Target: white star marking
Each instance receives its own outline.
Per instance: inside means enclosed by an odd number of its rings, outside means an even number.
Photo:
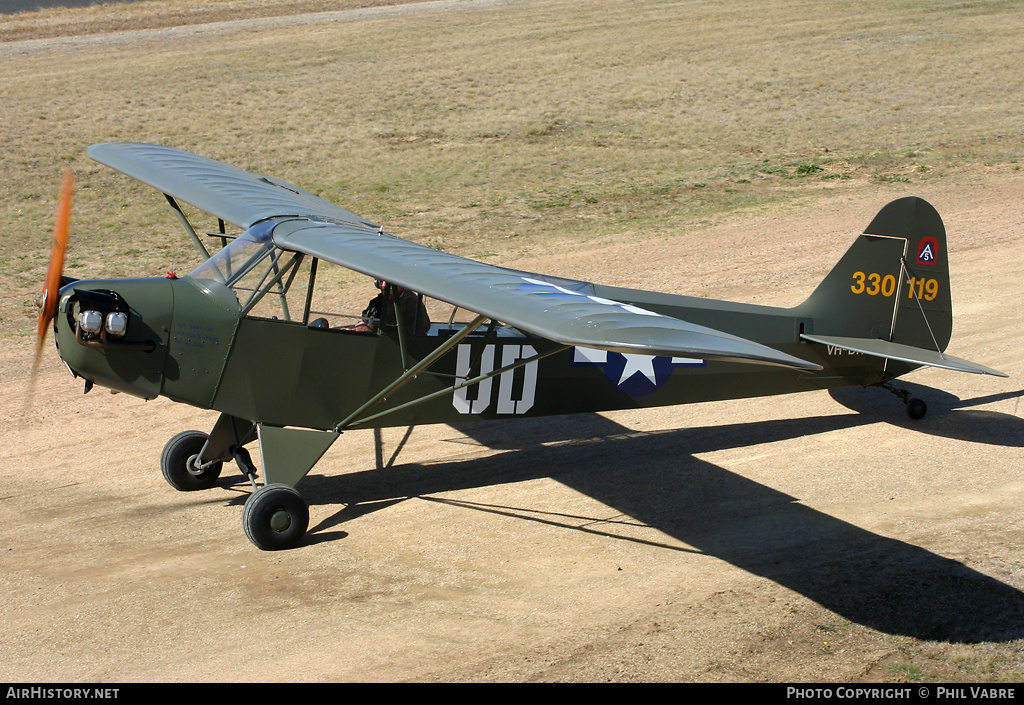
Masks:
[[[627,380],[636,374],[643,374],[652,384],[657,384],[654,366],[654,357],[648,355],[638,354],[630,354],[624,353],[625,363],[621,376],[617,384],[621,385]]]

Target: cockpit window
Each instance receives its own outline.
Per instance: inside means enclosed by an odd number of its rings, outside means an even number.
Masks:
[[[253,226],[193,271],[189,276],[201,284],[213,289],[229,289],[242,312],[250,315],[288,320],[302,320],[303,305],[289,305],[290,296],[303,256],[297,253],[281,250],[274,245],[271,235],[277,222],[267,221]],[[305,298],[307,274],[298,290],[302,293],[297,295],[300,300]]]
[[[235,307],[247,317],[299,322],[313,327],[346,332],[389,333],[395,329],[400,318],[404,330],[416,335],[425,335],[430,327],[430,314],[422,296],[396,287],[381,288],[386,282],[374,282],[378,294],[358,316],[368,291],[362,287],[374,280],[355,275],[349,270],[340,278],[327,272],[327,279],[317,292],[316,282],[325,278],[317,273],[324,263],[315,258],[274,246],[272,235],[278,221],[270,220],[252,226],[190,273],[191,280],[225,303]],[[350,283],[357,291],[354,304],[348,289]]]

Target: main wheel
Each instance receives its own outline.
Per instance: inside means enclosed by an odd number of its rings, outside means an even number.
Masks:
[[[206,489],[214,485],[222,470],[222,463],[217,461],[204,470],[197,469],[195,463],[208,437],[205,433],[193,430],[180,433],[170,439],[164,447],[161,457],[161,470],[165,479],[171,486],[180,491],[192,491]]]
[[[284,484],[271,484],[261,487],[251,494],[244,506],[242,517],[243,528],[246,536],[254,545],[263,550],[276,550],[294,547],[306,533],[309,521],[308,505],[297,490]]]

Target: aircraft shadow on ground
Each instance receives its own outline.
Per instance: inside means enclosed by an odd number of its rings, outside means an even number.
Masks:
[[[925,399],[928,405],[928,413],[924,419],[916,421],[901,413],[893,403],[899,404],[895,397],[878,388],[847,387],[829,391],[830,396],[840,404],[874,421],[883,421],[927,434],[984,444],[1017,447],[1024,447],[1024,419],[1014,415],[976,408],[983,405],[1011,399],[1020,399],[1024,394],[1024,390],[996,394],[963,400],[949,392],[900,381],[895,385],[910,392],[911,396]]]
[[[690,548],[664,543],[663,549],[695,551],[717,558],[797,592],[850,621],[889,634],[960,643],[1024,639],[1024,593],[960,563],[915,546],[870,532],[804,505],[795,498],[695,457],[702,452],[816,435],[877,422],[879,417],[869,413],[757,422],[649,433],[632,431],[598,415],[518,421],[506,424],[464,424],[455,429],[477,442],[506,451],[484,458],[425,464],[409,463],[333,477],[312,475],[302,482],[303,494],[314,503],[344,503],[346,507],[311,530],[310,541],[330,540],[344,534],[331,529],[352,518],[414,496],[591,532],[602,518],[597,516],[584,530],[582,518],[540,514],[521,507],[475,505],[431,496],[455,490],[543,478],[554,479],[680,541]],[[971,402],[932,403],[928,418],[913,424],[925,432],[945,434],[956,428],[956,437],[974,434],[973,441],[1020,445],[1021,419],[997,413],[1003,431],[994,435],[982,427],[966,432],[959,418]],[[888,421],[903,409],[888,402]],[[854,404],[859,397],[851,394],[844,403]],[[1015,442],[1006,435],[1008,429],[1017,434]]]

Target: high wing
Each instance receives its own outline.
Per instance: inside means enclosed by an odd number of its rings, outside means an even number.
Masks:
[[[576,345],[618,352],[719,359],[780,365],[799,369],[820,370],[821,366],[739,337],[633,306],[595,296],[593,284],[504,269],[439,251],[383,233],[374,224],[293,185],[248,172],[217,161],[172,148],[136,143],[111,143],[92,146],[87,152],[92,158],[239,227],[247,228],[260,221],[276,220],[273,238],[278,247],[317,257],[418,292],[565,345]]]
[[[475,312],[556,342],[618,352],[749,361],[820,370],[819,366],[751,341],[634,306],[594,296],[594,284],[506,269],[449,254],[386,234],[317,219],[286,221],[275,228],[273,238],[277,246],[321,258]]]
[[[168,195],[181,200],[243,229],[270,218],[290,215],[327,217],[346,223],[376,229],[376,225],[338,206],[286,182],[251,173],[225,163],[173,148],[143,143],[104,143],[90,146],[86,152],[93,159],[142,182]]]

